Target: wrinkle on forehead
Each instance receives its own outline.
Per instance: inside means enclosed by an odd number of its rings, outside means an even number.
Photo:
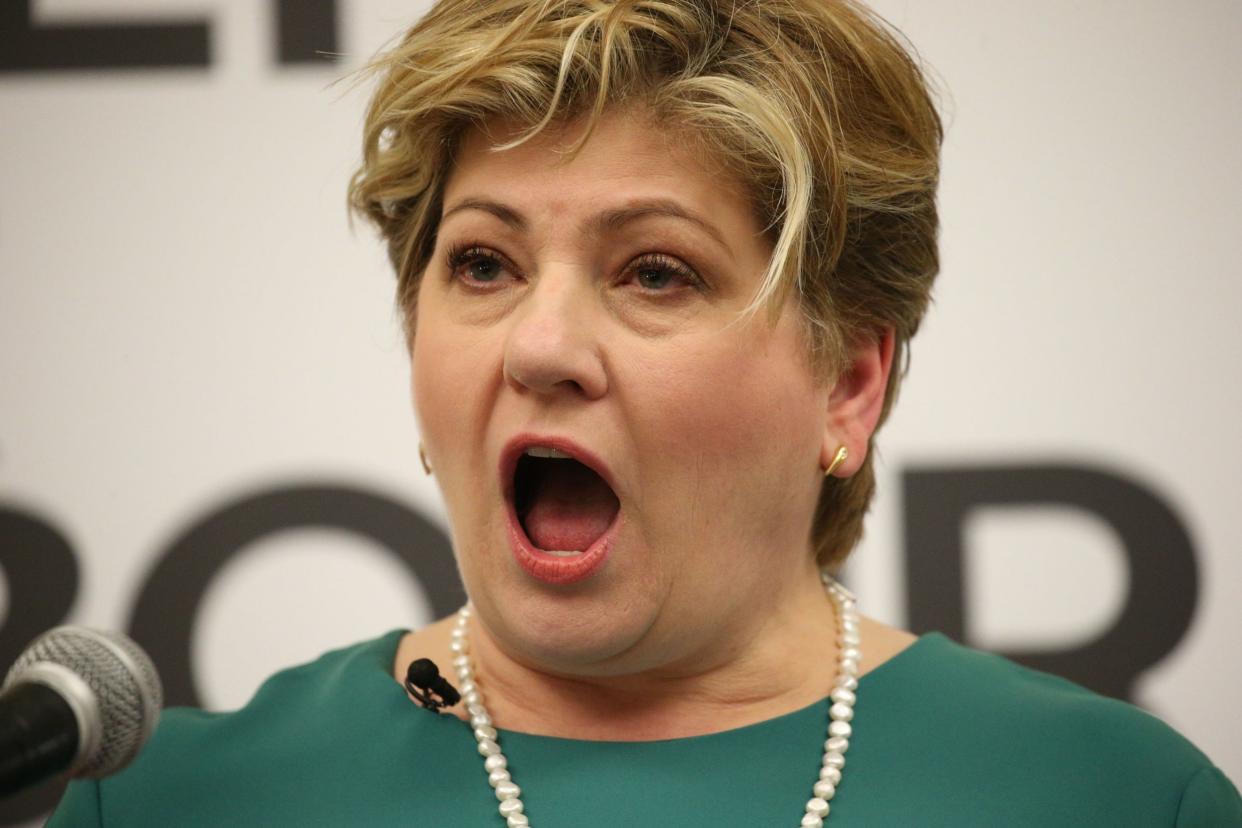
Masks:
[[[643,147],[630,146],[625,157],[617,156],[621,166],[626,166],[637,154],[654,162],[641,171],[618,169],[614,176],[622,180],[633,175],[666,175],[673,178],[677,169],[661,169],[669,159],[675,159],[678,167],[690,167],[712,179],[715,187],[752,205],[760,225],[766,227],[767,221],[757,213],[757,200],[738,174],[737,166],[727,163],[702,135],[689,128],[672,126],[647,105],[635,102],[615,105],[605,110],[599,117],[590,140],[573,150],[588,126],[587,116],[581,115],[552,121],[534,136],[515,146],[510,145],[529,130],[530,125],[514,118],[499,116],[485,120],[466,130],[457,143],[453,166],[460,167],[464,158],[520,152],[524,147],[552,154],[558,159],[549,172],[557,176],[571,175],[570,165],[592,143],[602,126],[617,119],[640,123],[646,136],[657,142]]]

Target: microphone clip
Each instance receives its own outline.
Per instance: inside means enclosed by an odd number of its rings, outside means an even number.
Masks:
[[[460,701],[460,694],[454,686],[441,676],[434,662],[426,658],[415,659],[409,666],[404,686],[408,693],[423,707],[439,713],[441,709],[455,705]]]

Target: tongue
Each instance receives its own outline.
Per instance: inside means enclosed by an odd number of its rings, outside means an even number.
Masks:
[[[563,460],[548,462],[523,523],[529,537],[539,549],[559,551],[585,550],[606,531],[619,507],[618,500],[609,486],[589,468],[575,461]]]

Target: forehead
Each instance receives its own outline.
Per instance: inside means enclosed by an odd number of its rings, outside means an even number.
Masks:
[[[663,125],[645,109],[609,109],[600,117],[586,142],[571,152],[586,130],[585,118],[549,125],[534,137],[514,147],[496,149],[522,136],[525,127],[508,119],[494,119],[467,131],[459,144],[445,190],[444,204],[451,205],[455,199],[484,195],[520,200],[551,216],[632,199],[673,198],[690,210],[725,219],[730,211],[744,214],[748,219],[752,213],[749,196],[737,178],[725,171],[697,137]]]

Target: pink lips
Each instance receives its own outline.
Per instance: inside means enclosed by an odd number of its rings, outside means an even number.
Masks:
[[[519,434],[507,442],[501,453],[500,472],[506,509],[510,547],[519,566],[531,577],[548,584],[565,585],[581,581],[591,576],[600,569],[608,557],[622,521],[620,508],[605,533],[578,555],[565,557],[552,555],[534,546],[518,519],[514,503],[513,481],[518,461],[529,446],[540,446],[555,449],[568,455],[597,473],[616,492],[611,471],[598,457],[566,438],[525,434]]]

